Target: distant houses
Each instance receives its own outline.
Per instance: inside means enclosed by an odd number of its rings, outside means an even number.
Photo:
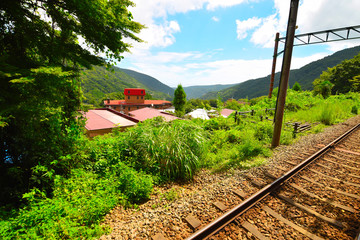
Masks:
[[[179,118],[168,112],[175,112],[170,101],[160,100],[145,100],[145,96],[146,94],[145,89],[140,89],[128,88],[124,90],[125,99],[121,100],[105,100],[104,102],[105,108],[90,110],[82,115],[87,119],[85,127],[87,132],[87,137],[92,137],[105,134],[112,132],[114,128],[119,128],[120,130],[124,130],[135,125],[140,122],[156,117],[163,117],[167,121],[175,120]],[[218,116],[216,110],[207,111],[203,109],[197,109],[185,115],[190,118],[200,118],[204,120],[210,119],[209,116],[214,117]],[[220,114],[221,116],[227,117],[234,111],[230,109],[223,109]]]
[[[124,91],[125,99],[121,100],[111,100],[109,99],[104,101],[104,103],[105,107],[113,109],[122,113],[128,114],[131,111],[144,108],[149,107],[157,109],[165,109],[171,107],[172,105],[170,101],[162,100],[145,100],[145,96],[146,94],[145,89],[126,88]]]

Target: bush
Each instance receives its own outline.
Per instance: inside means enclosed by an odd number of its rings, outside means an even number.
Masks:
[[[292,88],[292,90],[299,92],[302,91],[301,85],[297,82],[296,81]]]
[[[357,115],[358,113],[358,107],[355,105],[354,105],[351,110],[351,113]]]
[[[78,170],[74,170],[71,178],[67,179],[57,176],[55,180],[54,195],[52,199],[46,197],[44,193],[37,189],[33,189],[23,197],[28,201],[28,205],[18,211],[18,214],[0,222],[0,235],[2,239],[79,239],[99,237],[106,230],[98,224],[103,216],[118,203],[122,196],[116,192],[114,179],[99,179],[95,174]]]

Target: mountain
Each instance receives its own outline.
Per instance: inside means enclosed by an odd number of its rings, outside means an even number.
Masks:
[[[291,88],[295,82],[298,82],[301,86],[303,90],[313,90],[312,82],[321,75],[323,71],[327,70],[329,67],[333,67],[341,62],[346,59],[351,59],[360,52],[360,46],[344,49],[324,58],[310,63],[298,69],[290,71],[289,84]],[[249,80],[236,85],[235,86],[218,91],[210,92],[202,96],[201,99],[213,99],[217,97],[218,93],[224,100],[231,98],[237,99],[244,98],[249,98],[249,99],[261,96],[268,95],[269,88],[270,82],[270,75],[260,78]],[[280,72],[275,74],[274,88],[279,85]]]
[[[81,76],[82,82],[82,90],[85,97],[84,103],[91,104],[95,106],[99,106],[99,105],[106,94],[117,93],[123,93],[125,88],[143,88],[156,99],[160,99],[171,100],[172,96],[168,92],[173,94],[174,90],[155,79],[149,76],[129,70],[126,70],[126,72],[132,71],[131,75],[135,76],[137,77],[133,77],[126,73],[124,69],[113,67],[109,70],[106,69],[106,67],[98,66],[94,66],[93,69],[85,70]],[[162,92],[160,89],[161,89],[167,92]],[[160,85],[159,89],[155,88]],[[135,78],[138,77],[139,79]]]
[[[188,99],[199,98],[203,95],[209,92],[216,91],[216,92],[220,90],[234,86],[237,84],[233,84],[223,85],[218,84],[216,85],[211,85],[199,86],[195,86],[183,87]]]
[[[155,91],[157,91],[165,93],[173,97],[174,93],[174,89],[162,83],[158,80],[153,77],[150,76],[142,73],[137,72],[132,70],[119,68],[121,71],[134,78],[141,83],[147,86],[150,90]]]

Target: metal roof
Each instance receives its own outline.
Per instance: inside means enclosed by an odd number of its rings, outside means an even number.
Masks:
[[[144,120],[160,116],[165,118],[166,121],[170,121],[173,120],[178,119],[178,118],[172,115],[152,108],[149,108],[145,107],[147,108],[137,109],[139,110],[130,111],[129,114],[134,118],[139,120],[140,121],[144,121]]]
[[[88,130],[95,130],[112,128],[119,127],[127,127],[131,126],[136,125],[136,122],[131,121],[110,111],[106,109],[102,109],[100,110],[90,110],[84,114],[86,119],[87,119],[85,127]]]

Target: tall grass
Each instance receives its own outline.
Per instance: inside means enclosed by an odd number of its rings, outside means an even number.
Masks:
[[[152,174],[157,175],[165,179],[178,180],[187,180],[192,178],[199,166],[199,161],[203,154],[204,149],[204,145],[206,141],[206,133],[202,127],[190,121],[178,120],[170,122],[166,122],[160,118],[150,120],[146,121],[131,129],[127,132],[120,134],[124,136],[122,150],[123,148],[124,161],[128,162],[137,169],[140,169]]]

